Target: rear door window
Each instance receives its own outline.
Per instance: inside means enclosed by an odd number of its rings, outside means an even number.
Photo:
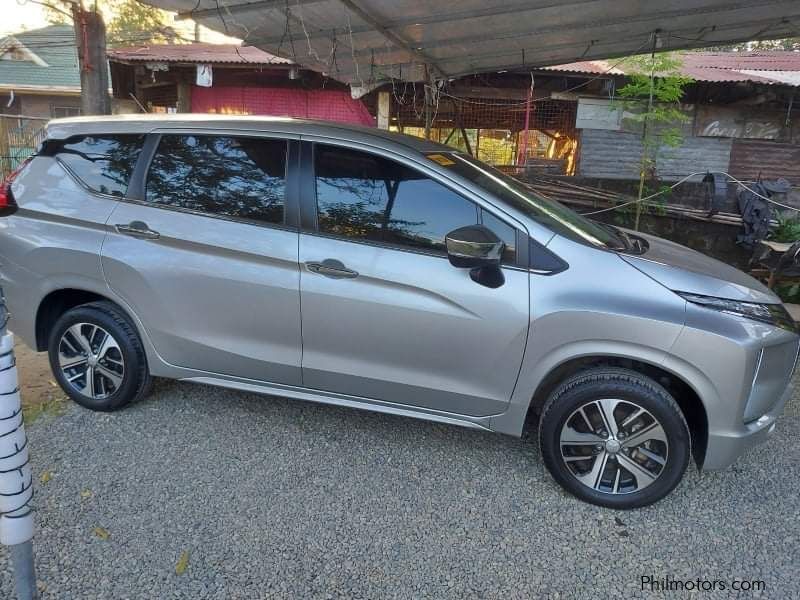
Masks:
[[[55,154],[58,160],[70,170],[82,183],[95,192],[121,197],[126,194],[129,182],[143,145],[145,136],[133,134],[116,134],[114,135],[91,135],[70,137],[56,146]]]
[[[153,204],[263,223],[280,224],[284,222],[287,141],[283,140],[251,137],[236,137],[209,135],[169,135],[161,135],[160,142],[151,162],[146,183],[146,201]]]

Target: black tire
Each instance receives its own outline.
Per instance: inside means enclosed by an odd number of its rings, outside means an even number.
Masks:
[[[611,367],[598,367],[580,373],[568,379],[554,390],[544,406],[539,425],[539,440],[544,463],[557,482],[568,491],[584,501],[609,508],[628,509],[642,507],[658,501],[670,493],[682,479],[690,458],[690,433],[682,412],[672,396],[660,385],[651,379],[634,371]],[[662,429],[666,442],[650,440],[638,446],[652,455],[664,452],[658,457],[666,462],[662,466],[648,458],[635,447],[618,449],[619,443],[605,442],[578,445],[568,437],[580,426],[592,436],[594,431],[609,435],[602,425],[603,412],[598,404],[589,404],[602,399],[621,400],[614,410],[615,429],[636,413],[632,405],[647,410],[639,420],[632,421],[633,433],[626,434],[626,428],[620,428],[619,438],[633,444],[640,432],[654,426],[651,417]],[[630,464],[631,457],[647,465],[649,474],[658,473],[652,481],[644,474],[620,468]],[[613,494],[620,481],[629,481],[629,487]],[[578,475],[595,482],[592,486],[579,480]],[[607,455],[611,463],[594,463]],[[579,458],[590,451],[598,458]],[[568,463],[562,455],[562,447],[572,462]],[[599,421],[599,430],[591,426]],[[583,406],[584,414],[575,413]],[[592,471],[596,464],[605,465]],[[564,429],[566,438],[561,438]],[[637,488],[643,482],[642,489]]]
[[[64,313],[57,321],[50,333],[48,344],[48,351],[51,368],[57,381],[66,394],[77,403],[86,408],[97,411],[108,412],[117,410],[147,394],[151,386],[151,379],[143,346],[134,325],[119,307],[109,301],[99,301],[77,306]],[[59,350],[65,331],[77,324],[87,324],[97,326],[109,334],[116,341],[123,365],[120,383],[116,386],[106,380],[107,392],[103,397],[94,397],[85,393],[69,382],[59,363]],[[83,330],[93,331],[91,326]],[[85,374],[81,380],[87,382]]]

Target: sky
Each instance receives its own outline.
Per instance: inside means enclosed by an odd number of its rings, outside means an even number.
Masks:
[[[2,7],[3,18],[0,22],[0,35],[5,35],[11,33],[43,27],[47,25],[44,14],[44,9],[42,6],[30,3],[25,0],[0,0],[0,7]]]
[[[0,8],[3,18],[0,22],[0,36],[4,36],[9,34],[44,27],[48,25],[45,15],[45,9],[41,5],[32,3],[28,0],[0,0]],[[239,41],[203,27],[201,31],[201,41],[213,43],[235,43]],[[171,24],[176,29],[185,37],[192,38],[194,23],[190,20],[182,20]],[[10,8],[10,15],[7,13]]]

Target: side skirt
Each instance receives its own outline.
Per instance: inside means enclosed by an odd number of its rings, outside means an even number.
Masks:
[[[487,431],[492,431],[489,427],[491,416],[473,417],[398,404],[354,396],[330,393],[293,386],[229,379],[211,376],[191,376],[180,378],[179,380],[257,393],[296,399],[408,417],[455,425]]]

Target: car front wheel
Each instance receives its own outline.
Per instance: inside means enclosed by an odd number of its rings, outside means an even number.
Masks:
[[[661,385],[639,373],[620,368],[602,367],[585,371],[568,379],[553,392],[544,407],[540,421],[539,438],[544,462],[555,479],[569,492],[588,502],[612,508],[627,509],[645,506],[661,499],[676,487],[684,475],[690,456],[690,439],[688,427],[681,411],[674,399]]]

